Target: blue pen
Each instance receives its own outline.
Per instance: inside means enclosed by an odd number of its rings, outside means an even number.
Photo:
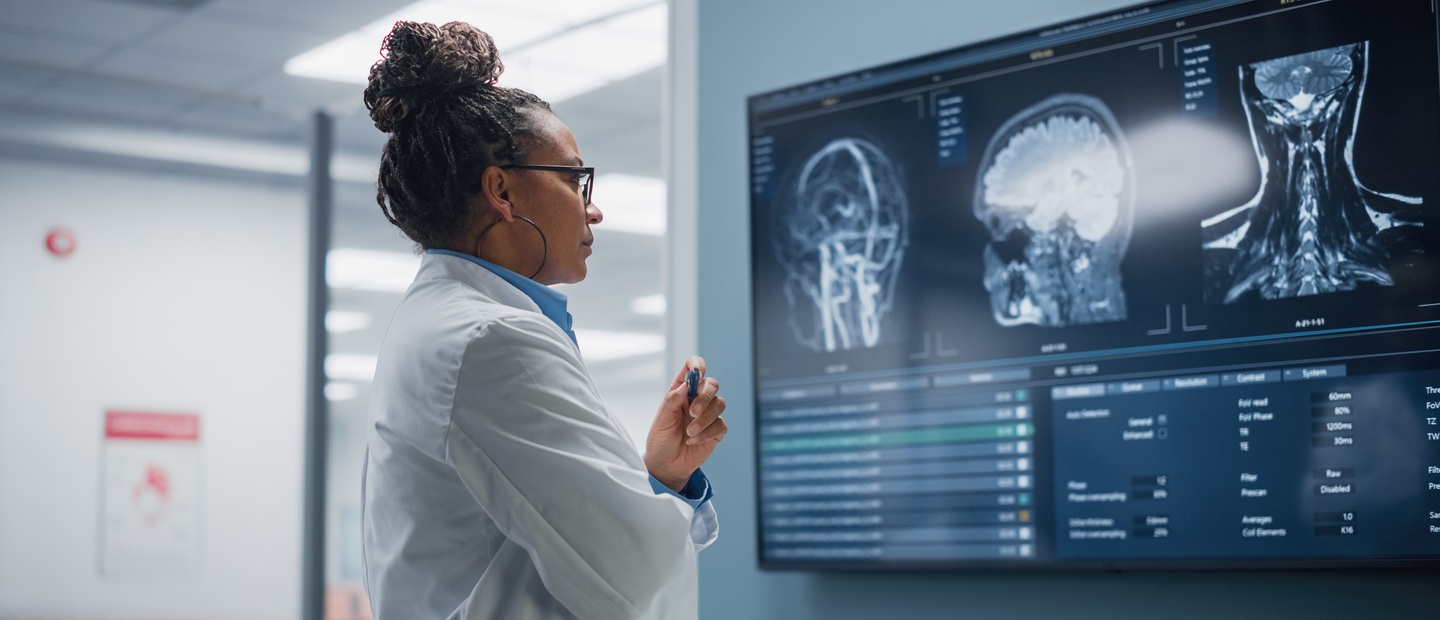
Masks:
[[[688,402],[692,404],[698,393],[699,369],[690,369],[687,375],[688,391]]]

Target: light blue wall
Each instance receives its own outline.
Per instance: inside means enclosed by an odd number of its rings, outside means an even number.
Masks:
[[[866,618],[1280,618],[1440,618],[1440,576],[1429,572],[1161,573],[997,573],[991,572],[810,574],[761,572],[756,568],[754,499],[752,374],[750,357],[745,97],[768,90],[1133,4],[1122,0],[811,0],[700,0],[698,16],[698,345],[729,400],[730,435],[705,469],[718,486],[717,504],[722,512],[722,541],[701,555],[701,618],[732,620],[777,618],[843,620]]]

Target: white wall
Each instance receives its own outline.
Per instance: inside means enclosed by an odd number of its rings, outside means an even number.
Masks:
[[[0,618],[290,618],[298,614],[302,462],[306,216],[303,190],[99,167],[2,159],[0,163],[0,500]],[[182,579],[123,580],[100,576],[98,555],[103,412],[116,409],[199,413],[200,417],[202,555],[198,574]],[[70,227],[79,239],[74,255],[60,260],[45,251],[44,236],[54,226]]]

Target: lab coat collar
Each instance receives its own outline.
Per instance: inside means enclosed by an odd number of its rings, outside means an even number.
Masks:
[[[562,293],[500,266],[471,255],[444,249],[430,249],[425,252],[431,254],[452,256],[464,259],[483,267],[512,285],[532,301],[543,315],[550,319],[565,332],[572,342],[576,342],[576,336],[572,328],[574,319],[568,312],[568,298]]]

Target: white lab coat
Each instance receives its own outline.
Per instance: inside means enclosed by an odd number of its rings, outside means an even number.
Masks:
[[[523,293],[483,267],[458,257],[427,254],[393,319],[380,354],[374,382],[362,498],[366,585],[377,620],[440,619],[678,619],[698,617],[696,553],[714,540],[719,527],[710,501],[695,510],[674,496],[655,494],[641,456],[596,390],[574,343]]]

